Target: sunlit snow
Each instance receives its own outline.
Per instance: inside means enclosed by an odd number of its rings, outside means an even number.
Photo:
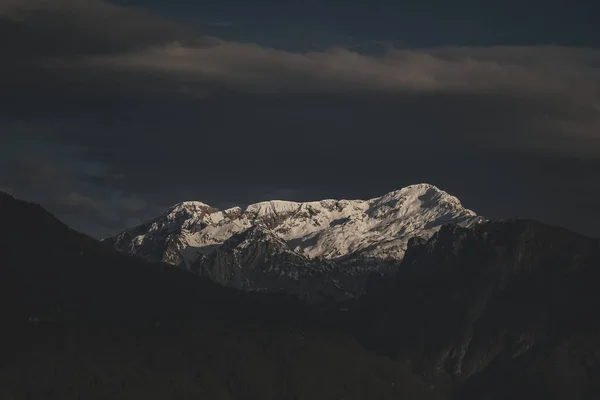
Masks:
[[[444,224],[455,223],[464,226],[470,226],[483,220],[473,212],[463,207],[457,198],[429,184],[419,184],[406,187],[371,200],[325,200],[305,203],[276,200],[249,205],[243,212],[239,207],[221,211],[201,202],[185,202],[175,205],[166,213],[149,224],[123,233],[116,238],[116,247],[126,237],[132,238],[128,251],[133,254],[146,253],[149,249],[162,248],[159,244],[175,240],[179,251],[188,265],[201,255],[210,253],[232,236],[255,226],[261,226],[271,230],[297,252],[311,259],[333,259],[356,254],[377,259],[402,259],[408,239],[414,236],[428,238]]]

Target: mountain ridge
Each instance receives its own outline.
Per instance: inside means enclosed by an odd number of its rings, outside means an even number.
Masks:
[[[357,330],[382,351],[400,358],[409,358],[424,366],[423,373],[442,383],[461,388],[456,394],[456,399],[509,398],[517,393],[526,398],[590,398],[585,393],[597,392],[600,373],[600,359],[597,353],[600,343],[600,321],[594,314],[600,297],[596,288],[600,280],[600,239],[579,235],[561,227],[550,226],[533,220],[515,219],[484,223],[470,228],[447,224],[428,240],[413,239],[398,274],[382,288],[366,295],[360,304]]]
[[[468,228],[447,224],[429,239],[413,238],[396,276],[372,282],[372,290],[361,297],[312,307],[290,295],[249,292],[226,287],[166,264],[154,264],[121,253],[67,227],[41,207],[0,194],[0,245],[0,306],[5,340],[0,342],[0,398],[168,398],[261,399],[342,398],[500,400],[523,398],[534,400],[586,400],[600,397],[600,320],[596,313],[600,298],[600,240],[529,220],[490,221]],[[287,255],[290,249],[265,227],[257,227],[234,238],[222,249],[235,252],[239,246],[276,245]]]
[[[468,225],[484,220],[472,211],[463,207],[457,198],[430,184],[416,184],[367,200],[338,200],[328,199],[319,201],[301,202],[274,200],[250,204],[243,210],[239,207],[220,210],[198,201],[184,201],[170,207],[166,213],[147,223],[123,232],[114,237],[103,239],[121,250],[155,261],[163,255],[153,251],[150,245],[158,235],[177,236],[184,247],[179,249],[184,263],[194,262],[195,256],[185,248],[192,248],[200,254],[222,243],[234,234],[258,224],[271,229],[308,258],[332,259],[362,252],[376,258],[400,258],[405,238],[413,230],[426,234],[445,223],[453,222]],[[167,256],[163,261],[177,264]],[[380,248],[387,242],[386,252]],[[377,244],[379,248],[374,250],[372,244]]]
[[[278,200],[266,201],[248,205],[244,210],[236,207],[221,211],[202,202],[194,201],[182,202],[173,206],[164,214],[148,223],[124,232],[105,241],[121,251],[152,261],[165,262],[212,277],[221,283],[248,290],[280,290],[272,276],[258,276],[257,271],[272,273],[268,266],[277,258],[283,263],[283,254],[268,254],[252,245],[236,249],[236,259],[253,260],[251,265],[242,265],[232,259],[227,265],[217,260],[227,257],[222,246],[237,235],[259,226],[268,231],[273,243],[278,242],[277,249],[287,248],[288,253],[293,255],[297,265],[292,268],[289,256],[284,263],[296,271],[294,287],[308,285],[299,295],[306,298],[316,299],[315,288],[302,279],[314,282],[313,276],[319,263],[328,280],[341,280],[326,297],[341,299],[365,293],[358,281],[365,283],[370,273],[393,272],[389,265],[401,262],[408,240],[415,235],[427,238],[447,222],[469,227],[485,220],[463,206],[457,198],[430,184],[416,184],[368,200],[325,200],[309,202],[297,202]],[[241,275],[255,277],[244,283],[239,280]],[[357,278],[356,273],[359,263],[364,276]],[[240,274],[244,268],[253,269],[253,274]],[[291,278],[289,274],[280,278],[287,280]],[[242,250],[249,254],[241,256]],[[326,273],[336,274],[335,278]]]

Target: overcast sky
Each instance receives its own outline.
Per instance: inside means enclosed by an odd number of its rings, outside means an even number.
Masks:
[[[0,0],[0,103],[0,189],[42,204],[72,226],[97,237],[108,236],[158,215],[175,202],[195,199],[222,208],[276,198],[301,201],[328,198],[371,198],[413,183],[429,182],[459,197],[464,205],[489,218],[529,217],[600,237],[600,9],[593,3],[504,1],[483,7],[475,1],[425,2],[306,1],[296,2],[222,0],[211,5],[196,1]]]

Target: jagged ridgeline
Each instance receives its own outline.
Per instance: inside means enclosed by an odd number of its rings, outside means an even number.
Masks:
[[[467,227],[484,221],[473,212],[463,207],[457,198],[429,184],[418,184],[369,200],[326,200],[302,203],[283,201],[270,201],[250,205],[244,211],[238,207],[221,211],[200,202],[185,202],[176,205],[163,215],[148,223],[122,233],[105,241],[121,251],[147,260],[167,262],[211,278],[221,284],[241,289],[289,293],[311,302],[328,299],[343,300],[364,294],[367,283],[374,275],[389,275],[395,272],[404,254],[408,240],[415,236],[428,238],[444,224],[454,223]]]

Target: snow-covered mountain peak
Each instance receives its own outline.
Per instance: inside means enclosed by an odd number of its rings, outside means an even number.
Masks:
[[[241,208],[239,206],[235,206],[235,207],[230,208],[223,211],[223,214],[227,216],[235,215],[239,215],[243,212]]]
[[[441,201],[457,202],[460,206],[460,201],[455,197],[433,185],[424,183],[422,184],[416,184],[397,190],[388,193],[380,197],[369,200],[376,204],[386,204],[386,203],[404,199],[414,200],[418,199],[424,202],[427,202],[426,206],[435,206],[435,203]]]
[[[288,201],[274,200],[249,205],[244,212],[245,216],[254,223],[258,224],[262,224],[270,228],[273,228],[280,224],[282,221],[296,213],[300,206],[300,203]]]
[[[290,201],[276,200],[261,202],[249,205],[246,209],[245,212],[249,214],[253,214],[258,217],[262,217],[267,215],[278,214],[285,214],[294,212],[300,207],[300,203]]]
[[[436,187],[430,184],[420,184],[407,187],[370,200],[370,207],[367,213],[373,217],[390,216],[397,218],[403,218],[413,215],[421,216],[429,210],[445,210],[452,212],[466,213],[475,216],[474,212],[463,207],[459,199]]]
[[[201,218],[208,214],[210,214],[218,211],[217,209],[207,204],[197,201],[184,201],[186,202],[181,202],[171,207],[165,214],[165,218],[179,218],[181,217],[196,218],[200,217]]]
[[[399,196],[411,194],[411,193],[416,194],[422,194],[429,190],[433,190],[439,192],[443,192],[442,190],[435,186],[431,184],[425,183],[421,183],[419,184],[415,184],[411,185],[392,191],[381,197],[390,196]]]
[[[414,236],[427,238],[437,231],[441,225],[448,223],[469,226],[483,220],[473,212],[463,207],[457,198],[430,184],[419,184],[406,187],[369,200],[326,200],[307,202],[296,202],[279,200],[267,201],[249,205],[243,210],[238,207],[220,211],[202,202],[183,202],[172,207],[167,213],[148,224],[134,229],[112,240],[116,247],[128,252],[152,259],[165,260],[164,253],[169,252],[169,260],[182,260],[188,266],[201,255],[209,254],[233,236],[254,228],[249,234],[251,238],[259,234],[272,235],[298,253],[310,259],[335,259],[354,255],[377,259],[402,259],[408,239]]]

